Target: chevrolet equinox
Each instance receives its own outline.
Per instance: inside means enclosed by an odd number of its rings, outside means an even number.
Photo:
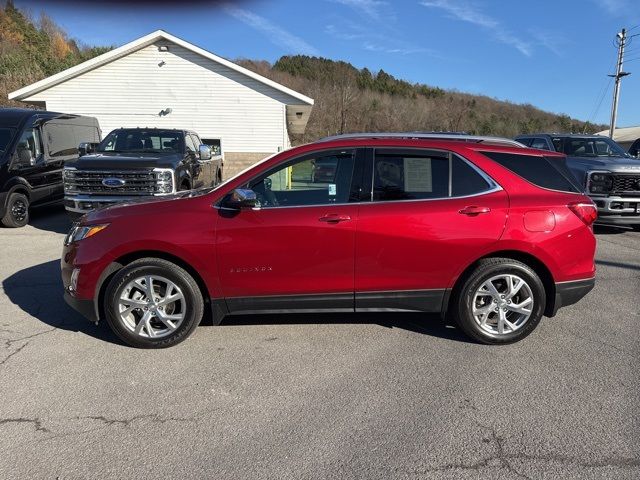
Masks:
[[[113,206],[91,212],[74,225],[65,239],[61,263],[66,302],[95,322],[104,318],[123,341],[139,348],[171,347],[189,337],[208,308],[216,326],[226,315],[273,312],[439,312],[476,340],[493,345],[515,342],[531,334],[543,316],[554,316],[559,308],[577,302],[593,288],[595,279],[593,223],[597,216],[597,209],[567,168],[563,154],[529,149],[512,140],[444,134],[353,134],[329,138],[282,152],[266,159],[215,188],[181,193],[144,202]]]

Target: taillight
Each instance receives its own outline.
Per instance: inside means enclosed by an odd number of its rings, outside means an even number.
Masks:
[[[567,205],[568,208],[577,216],[588,226],[592,225],[597,219],[597,210],[596,206],[592,203],[582,202],[575,202]]]

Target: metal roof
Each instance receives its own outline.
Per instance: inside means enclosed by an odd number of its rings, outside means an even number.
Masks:
[[[424,139],[435,140],[458,141],[473,143],[478,143],[526,148],[524,145],[514,140],[500,137],[470,135],[461,133],[449,132],[445,133],[431,132],[376,132],[374,133],[352,133],[337,135],[326,137],[320,140],[321,142],[348,139]]]

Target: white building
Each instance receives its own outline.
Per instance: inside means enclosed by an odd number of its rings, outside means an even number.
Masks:
[[[225,178],[268,155],[290,146],[289,133],[304,133],[314,100],[163,31],[159,30],[118,48],[9,94],[9,99],[18,100],[50,110],[98,117],[104,135],[117,127],[157,127],[193,129],[204,139],[220,139],[225,156]]]

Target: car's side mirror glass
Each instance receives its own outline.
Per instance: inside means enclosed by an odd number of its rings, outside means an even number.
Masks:
[[[211,149],[208,145],[199,145],[199,156],[200,160],[209,160],[212,158],[212,154]]]
[[[254,191],[250,189],[234,189],[225,199],[222,205],[224,208],[237,210],[258,208],[260,204]]]

